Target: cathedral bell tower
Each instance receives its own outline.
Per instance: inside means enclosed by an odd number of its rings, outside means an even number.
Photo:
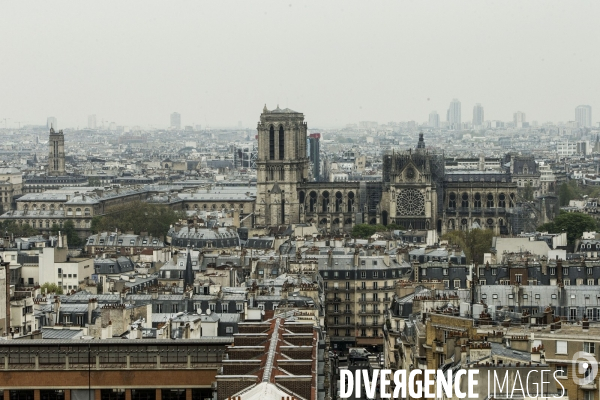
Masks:
[[[300,219],[300,211],[298,195],[298,184],[306,181],[308,177],[308,169],[309,165],[306,148],[307,142],[307,125],[304,121],[304,114],[292,110],[276,108],[270,111],[264,106],[258,125],[257,195],[255,209],[255,225],[260,226],[291,224],[298,223]]]

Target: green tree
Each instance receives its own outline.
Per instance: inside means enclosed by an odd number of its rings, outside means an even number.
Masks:
[[[532,201],[533,199],[533,188],[530,182],[526,183],[525,187],[523,191],[523,198],[528,201]]]
[[[356,238],[368,238],[377,232],[384,232],[389,231],[387,227],[380,224],[373,225],[367,224],[358,224],[353,227],[351,235]]]
[[[569,244],[574,244],[575,241],[582,236],[583,232],[590,231],[595,231],[598,229],[598,225],[594,218],[587,214],[574,212],[576,213],[561,212],[552,222],[544,224],[538,227],[538,231],[546,231],[550,233],[557,233],[566,232]]]
[[[466,231],[460,230],[451,231],[442,236],[442,239],[447,240],[452,245],[458,245],[465,253],[468,262],[472,262],[483,263],[484,253],[489,252],[492,245],[492,241],[494,234],[492,230],[486,229],[481,229],[477,228]]]
[[[101,182],[99,178],[91,178],[89,179],[88,180],[88,185],[91,186],[101,186]]]
[[[73,221],[67,220],[63,225],[62,231],[67,237],[67,239],[68,245],[73,246],[77,246],[81,245],[82,241],[80,237],[78,235],[75,229],[75,227]]]
[[[34,229],[28,224],[18,224],[13,221],[5,221],[0,223],[0,232],[3,234],[12,235],[16,237],[26,237],[35,235],[39,234],[38,230]]]
[[[46,293],[54,293],[58,295],[62,295],[63,291],[62,287],[59,286],[54,283],[48,282],[47,282],[41,285],[41,287],[42,291]]]
[[[53,224],[51,228],[51,234],[54,235],[58,235],[59,231],[60,233],[60,228],[58,224]]]
[[[574,181],[569,181],[571,182],[566,182],[562,184],[559,188],[559,200],[560,206],[568,206],[570,201],[579,197],[579,189]]]
[[[132,231],[137,234],[141,232],[147,232],[151,235],[158,237],[163,237],[167,232],[171,224],[175,223],[180,219],[184,218],[184,214],[173,210],[169,207],[165,205],[140,202],[135,202],[128,205],[116,208],[106,215],[92,219],[92,232],[113,231],[116,229],[123,231]]]

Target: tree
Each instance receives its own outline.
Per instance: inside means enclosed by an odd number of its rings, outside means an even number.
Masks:
[[[563,183],[559,188],[559,200],[560,206],[568,206],[570,201],[579,197],[579,189],[573,180],[568,183]]]
[[[582,236],[583,232],[590,231],[595,231],[598,229],[598,225],[594,218],[587,214],[573,212],[575,213],[561,212],[552,222],[544,224],[538,227],[538,231],[546,231],[550,233],[559,233],[566,232],[569,244],[574,244],[575,241]]]
[[[58,295],[62,295],[63,291],[62,287],[59,286],[54,283],[48,282],[47,282],[42,285],[41,286],[42,292],[49,293],[53,293]]]
[[[75,227],[73,221],[68,220],[63,224],[63,228],[62,230],[67,237],[67,239],[68,245],[73,246],[77,246],[81,245],[81,239],[78,235],[75,229]]]
[[[489,252],[492,245],[492,241],[494,234],[492,230],[486,229],[481,229],[477,228],[466,231],[460,230],[451,231],[442,236],[442,239],[447,240],[452,245],[458,245],[465,252],[468,262],[472,262],[483,263],[484,253]]]
[[[39,234],[38,230],[34,229],[28,224],[18,224],[13,221],[5,221],[0,223],[0,233],[10,235],[17,237],[26,237],[35,235]]]
[[[88,179],[88,185],[91,186],[100,186],[101,184],[101,182],[99,178],[92,178]]]
[[[525,187],[523,191],[523,198],[528,201],[532,201],[533,199],[533,188],[530,182],[526,183]]]
[[[351,235],[356,238],[368,238],[377,232],[388,231],[387,227],[380,224],[373,225],[367,224],[358,224],[353,227]]]
[[[183,213],[176,211],[165,205],[146,203],[138,201],[130,204],[115,208],[109,213],[103,216],[93,218],[91,227],[93,232],[113,231],[116,229],[123,231],[132,231],[137,234],[141,232],[148,232],[151,236],[163,237],[169,229],[170,225],[185,217]]]

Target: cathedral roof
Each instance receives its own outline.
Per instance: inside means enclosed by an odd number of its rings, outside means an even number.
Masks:
[[[265,106],[262,112],[275,113],[299,113],[295,111],[288,108],[280,109],[278,104],[277,107],[277,108],[273,110],[268,111],[265,104]]]

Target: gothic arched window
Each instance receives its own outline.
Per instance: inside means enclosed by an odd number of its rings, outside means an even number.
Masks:
[[[284,135],[284,131],[283,126],[280,126],[279,129],[279,159],[282,160],[284,159],[284,152],[285,146]]]
[[[275,131],[273,126],[271,124],[270,128],[269,139],[269,159],[274,160],[275,158]]]

